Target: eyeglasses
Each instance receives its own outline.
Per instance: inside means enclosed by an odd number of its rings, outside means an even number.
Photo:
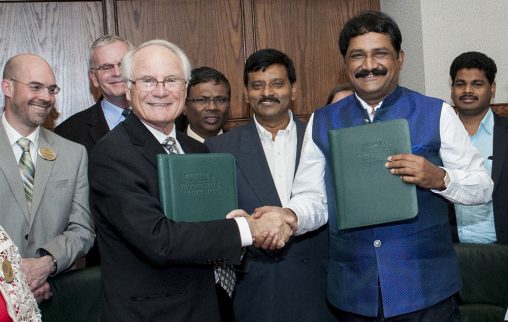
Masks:
[[[223,106],[227,104],[230,100],[231,99],[229,97],[219,96],[216,97],[205,97],[191,98],[187,98],[187,101],[195,103],[197,105],[202,106],[206,106],[210,104],[210,102],[212,102],[217,106]]]
[[[60,92],[60,88],[56,85],[45,86],[42,84],[37,82],[25,83],[21,81],[12,78],[9,80],[14,81],[23,84],[29,87],[32,93],[37,94],[41,93],[43,89],[47,89],[49,95],[54,96]]]
[[[152,90],[156,88],[159,83],[163,84],[166,89],[171,90],[181,89],[187,82],[183,78],[179,78],[173,77],[164,79],[163,81],[159,81],[152,77],[146,77],[142,78],[138,78],[134,80],[128,80],[132,83],[140,86],[146,90]]]
[[[106,64],[100,65],[96,67],[92,67],[89,69],[94,70],[99,70],[103,72],[108,72],[108,73],[113,71],[115,66],[121,67],[121,61],[120,63],[114,64]]]

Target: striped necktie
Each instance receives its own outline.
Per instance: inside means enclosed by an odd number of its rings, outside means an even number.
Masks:
[[[20,138],[16,143],[21,147],[23,151],[21,157],[19,161],[19,166],[20,172],[22,179],[25,193],[26,197],[29,207],[31,206],[33,186],[35,172],[35,168],[31,157],[30,150],[30,140],[26,138]]]
[[[169,153],[170,154],[180,154],[180,152],[176,143],[175,139],[171,137],[167,137],[163,142],[162,144],[164,147]]]

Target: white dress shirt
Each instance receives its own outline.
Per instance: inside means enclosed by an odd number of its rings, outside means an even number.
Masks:
[[[297,133],[296,124],[290,110],[289,115],[290,121],[287,127],[283,130],[279,130],[274,139],[272,139],[272,134],[260,125],[254,116],[255,123],[272,177],[282,205],[285,206],[289,201],[291,196],[291,192],[295,171],[295,164],[297,149]]]
[[[109,128],[111,130],[124,120],[125,120],[125,118],[122,113],[123,113],[125,109],[121,107],[119,107],[113,104],[105,99],[102,99],[101,104],[102,110]]]
[[[240,233],[242,247],[246,247],[253,244],[252,240],[252,236],[247,220],[243,216],[238,218],[234,218],[238,226]],[[166,139],[169,136],[155,129],[147,124],[141,120],[147,129],[154,135],[158,142],[162,144]],[[169,135],[170,137],[174,138],[178,148],[181,154],[185,153],[181,146],[176,137],[176,130],[174,125],[171,132]],[[224,214],[225,217],[227,214]],[[166,152],[170,152],[166,150]]]
[[[11,145],[17,164],[19,161],[23,152],[22,148],[17,143],[18,140],[23,137],[20,133],[15,130],[8,122],[5,117],[5,112],[2,116],[1,120],[6,132],[9,142]],[[31,134],[25,137],[30,140],[30,155],[34,166],[36,166],[37,154],[38,147],[39,127],[37,127]]]
[[[470,204],[478,204],[490,201],[493,188],[493,182],[483,166],[483,158],[472,145],[465,129],[450,105],[443,103],[440,120],[440,127],[441,145],[439,153],[443,163],[443,168],[449,175],[450,183],[446,189],[441,191],[435,190],[431,191],[455,203]],[[325,157],[319,148],[312,139],[313,123],[314,114],[312,114],[306,129],[299,165],[295,178],[292,190],[292,197],[287,207],[294,211],[298,219],[298,228],[296,234],[301,234],[318,228],[326,223],[328,219],[328,213],[326,191],[324,178],[326,163]],[[369,105],[359,98],[365,108]]]

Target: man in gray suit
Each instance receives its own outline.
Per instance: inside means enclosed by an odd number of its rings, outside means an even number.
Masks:
[[[0,131],[0,202],[2,209],[0,213],[0,223],[10,235],[19,249],[22,259],[22,269],[26,273],[29,286],[39,302],[52,296],[47,278],[71,267],[77,258],[86,254],[93,243],[95,237],[93,221],[89,210],[88,197],[87,162],[86,149],[82,146],[71,142],[41,127],[55,102],[55,96],[60,90],[56,84],[54,72],[47,62],[39,56],[30,54],[20,54],[9,59],[4,68],[1,86],[5,99],[4,113],[1,117]]]

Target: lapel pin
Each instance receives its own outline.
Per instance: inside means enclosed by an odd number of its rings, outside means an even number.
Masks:
[[[40,147],[38,151],[38,155],[42,158],[48,161],[54,161],[56,158],[56,154],[51,148],[45,147]]]

